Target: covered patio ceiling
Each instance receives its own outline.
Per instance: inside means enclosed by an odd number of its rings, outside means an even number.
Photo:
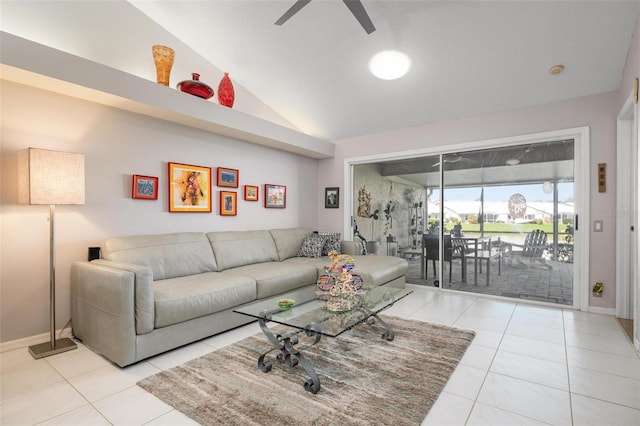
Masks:
[[[494,185],[538,183],[548,181],[568,182],[574,180],[574,141],[571,139],[525,145],[443,154],[443,161],[445,185],[449,187],[489,186]],[[426,188],[432,188],[440,186],[440,155],[429,156],[384,162],[378,164],[381,175],[393,181]]]

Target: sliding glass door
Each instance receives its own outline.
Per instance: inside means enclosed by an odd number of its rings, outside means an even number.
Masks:
[[[374,161],[353,162],[349,185],[353,188],[352,209],[348,216],[349,223],[370,246],[368,253],[393,255],[405,258],[409,264],[407,283],[458,291],[477,293],[578,307],[587,306],[590,290],[585,287],[578,294],[579,284],[588,282],[588,265],[584,261],[589,245],[589,229],[579,233],[577,217],[589,224],[589,179],[588,130],[582,128],[516,138],[459,145],[442,154],[427,150],[422,156],[414,152],[409,156],[394,155],[392,159],[381,158]]]
[[[441,165],[443,191],[441,200],[443,216],[441,231],[443,235],[445,268],[451,279],[442,284],[444,288],[567,305],[573,305],[574,215],[574,140],[560,140],[557,141],[454,153],[443,155]]]

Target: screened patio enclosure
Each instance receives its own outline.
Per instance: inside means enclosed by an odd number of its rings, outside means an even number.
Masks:
[[[406,258],[410,264],[407,282],[450,289],[568,305],[573,303],[575,217],[574,202],[574,139],[452,153],[379,163],[378,169],[383,180],[398,188],[415,188],[419,196],[405,200],[409,206],[397,210],[397,215],[407,215],[407,236],[400,232],[391,236],[397,247],[395,254]]]

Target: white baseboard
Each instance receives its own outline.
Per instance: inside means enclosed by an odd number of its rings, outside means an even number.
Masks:
[[[43,333],[41,334],[27,337],[10,341],[4,342],[0,342],[0,353],[8,352],[9,351],[28,347],[37,344],[50,341],[50,333]],[[56,330],[55,334],[56,338],[63,337],[73,337],[70,329],[65,329],[61,336],[60,336],[60,330]]]
[[[616,309],[614,308],[606,308],[590,306],[588,309],[588,312],[593,313],[599,314],[608,315],[615,317],[616,315]]]

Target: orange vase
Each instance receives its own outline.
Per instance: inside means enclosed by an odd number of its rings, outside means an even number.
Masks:
[[[235,95],[233,85],[229,77],[227,72],[225,72],[224,76],[220,82],[218,89],[218,100],[220,104],[231,108],[233,107]]]
[[[152,50],[153,58],[155,63],[157,75],[157,83],[162,85],[169,86],[170,73],[174,62],[174,50],[166,46],[158,45],[153,45]]]

